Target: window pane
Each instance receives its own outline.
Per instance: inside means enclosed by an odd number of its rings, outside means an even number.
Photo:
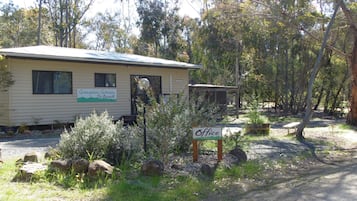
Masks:
[[[106,74],[106,81],[105,79],[106,83],[106,87],[116,87],[116,75],[114,74]]]
[[[111,74],[99,73],[95,73],[95,87],[116,87],[116,74]]]
[[[52,76],[52,72],[38,71],[33,71],[33,93],[36,94],[48,94],[53,93],[53,87]]]
[[[54,81],[53,79],[54,87],[54,93],[57,94],[71,94],[72,92],[72,74],[69,72],[54,72]]]
[[[95,87],[104,87],[105,85],[105,74],[95,73]]]
[[[72,92],[72,74],[71,72],[67,72],[45,71],[34,71],[32,72],[33,80],[33,94],[71,94]]]

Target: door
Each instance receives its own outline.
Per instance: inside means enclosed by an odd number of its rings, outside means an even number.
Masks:
[[[143,78],[145,78],[149,80],[149,89],[147,90],[152,90],[152,93],[156,100],[157,101],[159,101],[162,93],[162,89],[161,76],[147,75],[130,75],[131,96],[131,113],[132,115],[136,115],[138,114],[136,105],[139,101],[140,100],[144,102],[148,103],[148,97],[146,91],[138,87],[138,81]]]

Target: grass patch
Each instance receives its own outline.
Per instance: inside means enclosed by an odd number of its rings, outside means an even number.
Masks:
[[[231,168],[218,168],[216,172],[215,173],[215,180],[221,180],[227,178],[234,179],[245,178],[252,179],[258,176],[262,173],[263,168],[261,164],[257,161],[246,161],[248,162],[242,164],[238,166],[235,166]]]
[[[287,123],[292,122],[301,121],[301,118],[299,118],[288,116],[276,116],[268,115],[269,122],[282,123]]]
[[[343,124],[338,124],[338,128],[344,130],[352,130],[356,131],[357,129],[356,127],[345,123],[341,123]]]
[[[108,192],[108,199],[118,201],[124,200],[127,201],[149,201],[153,200],[158,201],[174,200],[183,201],[192,201],[199,200],[209,189],[210,184],[205,181],[201,181],[196,178],[188,176],[179,176],[174,178],[172,177],[140,177],[133,180],[123,180],[116,184],[111,187]]]
[[[15,160],[10,160],[12,161],[7,161],[0,166],[0,185],[1,191],[0,196],[0,200],[9,201],[15,200],[18,201],[25,201],[66,200],[80,200],[84,201],[89,200],[101,200],[106,194],[106,188],[102,188],[82,189],[73,187],[69,188],[65,188],[53,182],[48,181],[45,175],[43,174],[36,175],[34,179],[30,182],[17,182],[13,180],[17,173],[17,168],[15,164]]]

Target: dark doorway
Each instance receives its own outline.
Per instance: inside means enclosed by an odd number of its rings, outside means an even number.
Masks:
[[[150,84],[150,90],[152,90],[153,94],[158,102],[162,93],[162,89],[161,76],[143,75],[132,75],[130,76],[131,90],[131,114],[133,115],[137,115],[137,109],[136,105],[140,99],[141,100],[145,102],[149,101],[147,95],[145,91],[139,88],[138,84],[138,80],[142,78],[146,78],[149,80]]]

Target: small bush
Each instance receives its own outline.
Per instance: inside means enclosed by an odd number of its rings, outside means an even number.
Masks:
[[[99,115],[93,111],[86,119],[81,118],[76,121],[74,126],[70,131],[66,130],[62,133],[59,145],[59,150],[64,158],[82,158],[90,160],[103,159],[113,164],[117,164],[121,162],[123,155],[127,158],[133,156],[134,154],[140,153],[137,149],[141,146],[136,144],[138,140],[134,134],[137,132],[130,132],[136,128],[126,129],[121,121],[114,123],[111,117],[110,118],[106,111]]]
[[[216,110],[214,106],[204,103],[202,99],[196,99],[189,101],[181,95],[180,98],[172,98],[172,97],[165,101],[161,99],[158,103],[155,101],[151,101],[150,105],[146,105],[146,113],[145,113],[147,132],[148,148],[151,154],[160,158],[167,163],[168,155],[172,153],[184,153],[188,151],[192,141],[192,126],[209,126],[215,123],[218,115],[214,113]],[[143,103],[137,107],[141,113],[139,116],[138,124],[141,129],[144,127],[143,122]],[[142,132],[142,130],[138,130],[137,131]]]

